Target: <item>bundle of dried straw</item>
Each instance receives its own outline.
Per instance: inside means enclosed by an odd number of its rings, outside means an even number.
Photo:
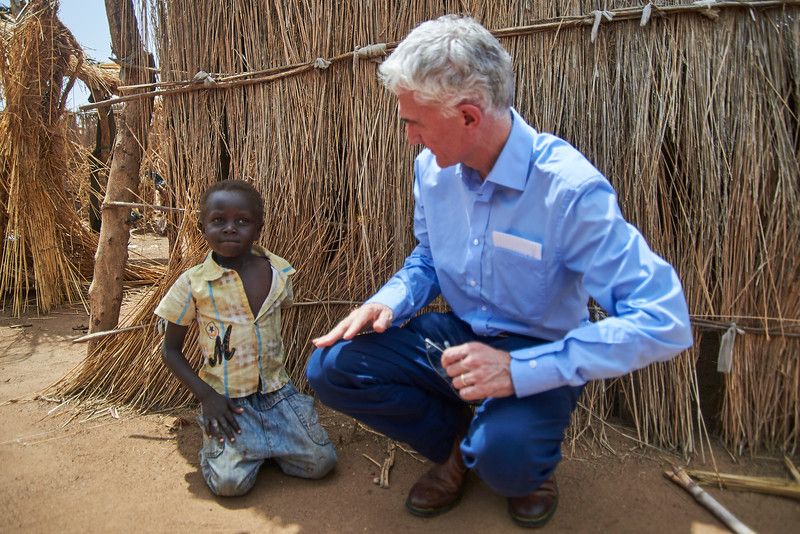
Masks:
[[[118,83],[112,73],[86,62],[81,48],[56,16],[57,4],[42,0],[32,0],[20,20],[4,25],[0,34],[0,78],[5,100],[5,109],[0,116],[0,278],[0,297],[9,298],[12,312],[18,315],[30,307],[45,313],[62,302],[82,299],[92,266],[98,239],[82,225],[74,206],[75,198],[66,192],[75,189],[71,172],[87,172],[88,153],[71,138],[65,111],[66,98],[77,78],[112,88]],[[157,267],[143,266],[127,272],[128,277],[138,281],[158,279],[163,272]]]

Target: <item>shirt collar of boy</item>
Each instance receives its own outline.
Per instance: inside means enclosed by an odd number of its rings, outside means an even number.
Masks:
[[[213,252],[209,251],[204,261],[193,275],[205,281],[213,281],[219,279],[226,272],[231,271],[231,269],[225,268],[219,265],[213,258]],[[253,245],[251,250],[253,254],[268,258],[271,264],[276,270],[284,275],[291,275],[295,273],[295,269],[284,259],[271,253],[266,249],[258,245]]]

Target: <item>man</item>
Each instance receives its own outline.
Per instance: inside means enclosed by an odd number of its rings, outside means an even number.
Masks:
[[[583,385],[589,380],[619,376],[654,362],[668,359],[692,344],[687,308],[679,281],[671,266],[652,252],[639,232],[622,218],[611,184],[574,148],[555,136],[534,131],[511,106],[514,88],[510,56],[490,33],[472,19],[447,16],[417,26],[380,67],[381,81],[397,95],[399,115],[410,143],[426,146],[415,161],[415,233],[418,243],[400,270],[372,297],[314,343],[317,347],[309,361],[307,376],[322,402],[410,445],[437,464],[411,488],[405,506],[415,515],[432,516],[449,509],[459,500],[466,471],[471,469],[494,491],[507,497],[510,516],[520,526],[537,527],[547,522],[556,508],[558,493],[553,473],[560,459],[560,444]],[[446,314],[415,314],[441,293],[453,311]],[[591,295],[610,315],[597,323],[589,323],[587,304]]]

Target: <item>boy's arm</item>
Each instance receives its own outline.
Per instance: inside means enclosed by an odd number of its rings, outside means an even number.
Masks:
[[[201,402],[203,416],[206,426],[207,433],[223,442],[226,435],[230,441],[235,441],[235,434],[241,432],[234,415],[242,413],[243,409],[235,405],[227,398],[217,392],[197,375],[183,355],[182,350],[188,327],[167,322],[164,340],[162,357],[166,365],[173,373],[193,394]]]

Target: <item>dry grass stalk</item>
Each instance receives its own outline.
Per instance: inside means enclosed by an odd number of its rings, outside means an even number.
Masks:
[[[800,319],[798,296],[800,242],[796,104],[800,99],[800,18],[794,5],[771,11],[722,10],[714,19],[690,14],[655,20],[642,29],[635,20],[602,27],[593,45],[588,26],[501,38],[514,57],[517,82],[516,106],[538,130],[558,133],[581,149],[615,185],[625,215],[642,230],[654,249],[677,267],[693,314],[706,317],[759,317],[746,326],[773,326]],[[170,183],[174,206],[187,208],[167,275],[127,324],[152,321],[151,310],[180,271],[201,260],[203,247],[192,212],[203,189],[227,176],[250,178],[263,193],[268,207],[263,243],[298,267],[295,287],[299,302],[358,302],[372,293],[400,264],[413,245],[411,180],[414,149],[406,146],[393,99],[379,86],[372,62],[354,60],[253,86],[177,95],[164,100],[164,175]],[[543,2],[415,1],[359,9],[360,3],[230,1],[224,5],[190,0],[151,1],[163,83],[180,82],[199,70],[217,73],[261,72],[337,55],[369,43],[398,41],[418,22],[448,12],[470,13],[490,28],[512,28],[594,11],[596,3],[574,0]],[[604,443],[606,426],[597,423],[616,411],[631,415],[639,441],[692,453],[703,450],[706,434],[696,370],[700,342],[711,333],[697,329],[695,347],[669,363],[655,365],[621,379],[589,385],[573,421],[573,437],[590,436]],[[800,425],[800,369],[797,340],[746,334],[737,343],[723,411],[724,433],[739,452],[761,448],[795,449]],[[105,339],[99,351],[56,387],[60,395],[90,395],[147,409],[186,405],[192,400],[160,363],[158,339],[150,333],[131,333]],[[310,338],[326,330],[347,311],[347,303],[296,306],[286,313],[284,331],[290,375],[302,388]],[[613,1],[607,9],[629,8],[629,3]],[[195,344],[189,345],[187,353],[198,363]]]
[[[780,478],[770,477],[758,477],[720,473],[697,470],[688,470],[687,468],[686,473],[701,484],[708,485],[717,485],[729,489],[750,491],[772,495],[782,496],[800,500],[800,483],[795,482]]]

